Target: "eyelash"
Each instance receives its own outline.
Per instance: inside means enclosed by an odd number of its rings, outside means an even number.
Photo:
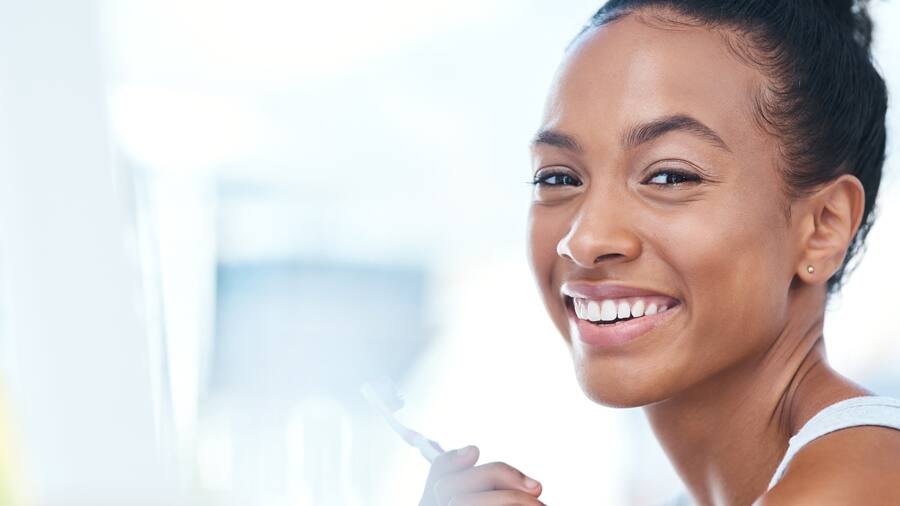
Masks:
[[[568,178],[576,182],[572,186],[580,187],[582,183],[573,175],[559,171],[552,171],[545,174],[540,172],[539,172],[530,183],[535,186],[564,186],[564,183],[548,183],[548,180],[555,177]]]
[[[674,169],[660,169],[652,174],[644,180],[643,184],[651,184],[657,186],[662,186],[675,187],[687,183],[698,183],[703,181],[702,177],[696,174],[686,171]],[[552,171],[545,174],[539,172],[530,183],[535,186],[548,186],[552,187],[561,186],[566,186],[566,183],[548,183],[549,179],[557,177],[562,178],[568,178],[574,181],[574,184],[570,183],[570,185],[577,187],[582,184],[575,176],[561,171]],[[651,183],[649,182],[661,175],[667,175],[666,183]],[[681,180],[669,182],[672,177],[681,179]]]
[[[649,176],[644,182],[644,184],[651,184],[661,186],[679,186],[686,183],[698,183],[703,181],[703,178],[697,174],[686,171],[674,169],[660,169]],[[667,175],[666,183],[651,183],[649,182],[661,175]],[[673,176],[682,179],[679,181],[668,182]]]

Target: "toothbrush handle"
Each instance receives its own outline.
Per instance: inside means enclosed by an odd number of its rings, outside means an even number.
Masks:
[[[437,442],[428,439],[423,436],[419,435],[416,439],[415,446],[419,449],[421,453],[429,462],[433,462],[437,457],[445,452]]]

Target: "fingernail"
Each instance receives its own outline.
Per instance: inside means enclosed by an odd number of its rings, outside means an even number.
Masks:
[[[536,489],[539,485],[539,483],[535,480],[529,477],[526,477],[524,481],[526,488],[531,489]]]
[[[457,455],[457,457],[461,458],[465,458],[470,456],[472,454],[473,448],[470,446],[468,446],[461,449],[457,450],[456,449]]]

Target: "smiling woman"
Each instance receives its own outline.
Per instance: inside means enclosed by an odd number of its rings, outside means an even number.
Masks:
[[[529,257],[545,307],[571,353],[580,385],[589,398],[608,407],[643,407],[654,432],[697,504],[809,504],[900,504],[900,401],[876,396],[831,369],[826,361],[823,334],[826,301],[840,286],[848,262],[863,243],[871,223],[884,160],[886,87],[870,60],[871,24],[862,4],[845,1],[696,1],[613,0],[603,7],[571,45],[551,89],[541,127],[532,145],[534,194],[529,221]],[[506,464],[475,465],[479,453],[471,451],[442,455],[433,466],[421,505],[540,504],[541,486]]]

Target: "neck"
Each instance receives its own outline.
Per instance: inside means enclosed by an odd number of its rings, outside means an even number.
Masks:
[[[800,293],[791,302],[791,315],[795,315],[768,348],[757,357],[735,366],[677,396],[643,408],[652,428],[683,481],[697,502],[704,505],[749,504],[766,491],[768,484],[787,448],[789,438],[820,410],[834,402],[868,393],[832,370],[827,364],[823,339],[824,293]]]

